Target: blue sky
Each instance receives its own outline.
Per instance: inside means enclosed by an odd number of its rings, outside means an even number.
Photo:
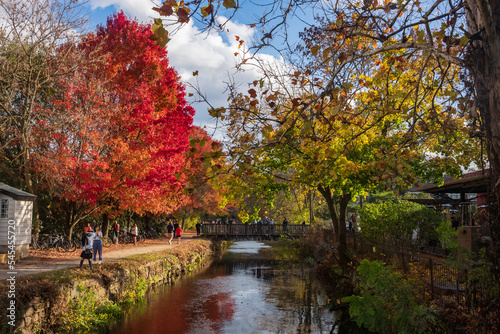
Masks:
[[[229,31],[208,34],[201,32],[191,21],[173,36],[167,47],[170,63],[177,71],[184,82],[193,84],[197,81],[202,91],[209,99],[212,106],[217,107],[226,105],[227,96],[225,92],[226,86],[224,82],[228,82],[230,77],[234,76],[234,80],[240,83],[241,90],[245,90],[248,84],[261,77],[259,73],[254,66],[247,66],[244,72],[236,73],[234,67],[238,60],[233,54],[239,51],[235,35],[249,43],[255,31],[248,26],[238,23],[238,19],[247,21],[253,19],[263,12],[263,8],[257,8],[255,12],[250,11],[251,7],[246,7],[246,10],[239,12],[238,18],[227,25]],[[145,23],[152,23],[153,18],[158,17],[157,13],[151,9],[153,5],[150,0],[90,0],[91,8],[91,27],[95,28],[96,24],[104,24],[107,17],[116,11],[123,10],[125,14]],[[214,122],[207,113],[208,105],[196,103],[191,99],[191,103],[196,110],[194,124],[200,126],[207,126],[208,133]],[[278,67],[282,60],[278,60],[275,56],[260,52],[259,58]],[[198,71],[199,75],[193,78],[193,71]]]

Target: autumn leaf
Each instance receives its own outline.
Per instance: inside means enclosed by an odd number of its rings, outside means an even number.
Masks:
[[[152,30],[153,34],[149,36],[149,39],[155,42],[155,45],[158,45],[163,48],[171,40],[168,36],[168,31],[164,29],[163,24],[161,19],[156,19],[155,18],[154,23],[151,27],[151,32]]]
[[[223,2],[223,6],[227,9],[236,8],[236,4],[235,0],[224,0]]]
[[[189,11],[190,11],[188,7],[180,7],[177,11],[178,21],[184,23],[190,22],[189,21]]]
[[[206,17],[214,13],[214,8],[212,4],[210,4],[205,7],[203,7],[201,8],[201,12],[203,17]]]
[[[312,47],[311,50],[312,55],[316,57],[321,47],[318,45],[316,45]]]
[[[160,8],[156,7],[151,8],[153,9],[153,10],[158,12],[161,16],[171,16],[174,12],[172,6],[168,2],[164,2]]]

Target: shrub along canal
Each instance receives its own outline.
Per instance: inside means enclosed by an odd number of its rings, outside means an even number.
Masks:
[[[268,245],[255,241],[238,241],[226,250],[223,255],[198,273],[183,278],[172,285],[164,285],[148,293],[144,301],[132,309],[118,322],[109,329],[109,333],[197,333],[341,333],[338,328],[340,313],[329,311],[328,298],[316,279],[312,270],[285,260],[276,260],[275,254]]]

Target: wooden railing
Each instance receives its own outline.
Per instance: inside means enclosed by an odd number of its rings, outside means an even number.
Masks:
[[[204,236],[211,237],[262,237],[276,237],[284,235],[295,237],[301,236],[309,232],[311,227],[310,225],[292,224],[285,225],[281,224],[254,224],[250,225],[246,224],[204,224],[202,227],[202,232]]]

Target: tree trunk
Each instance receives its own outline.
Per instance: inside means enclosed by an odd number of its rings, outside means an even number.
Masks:
[[[127,228],[126,226],[127,231],[130,231],[131,219],[132,213],[129,213],[127,216]]]
[[[337,215],[337,211],[334,202],[332,195],[330,191],[329,187],[323,187],[322,185],[318,185],[318,190],[322,195],[324,197],[327,204],[330,215],[332,220],[332,224],[334,229],[334,235],[335,241],[338,241],[339,231]]]
[[[492,178],[491,191],[495,195],[496,205],[489,207],[490,215],[490,230],[493,241],[493,260],[498,262],[500,253],[500,135],[500,35],[500,0],[467,0],[468,8],[467,15],[468,31],[477,38],[470,40],[470,50],[467,61],[468,67],[474,77],[476,100],[477,107],[481,118],[483,129],[486,139],[486,143]]]
[[[103,221],[101,231],[105,237],[108,237],[109,225],[109,215],[106,213],[104,213],[102,219],[103,217]]]
[[[145,217],[145,230],[148,231],[150,230],[150,217],[146,212]]]
[[[345,267],[343,270],[347,271],[347,263],[349,262],[349,258],[347,254],[347,235],[346,231],[347,231],[346,227],[347,215],[347,206],[351,199],[351,194],[343,194],[339,200],[339,237],[338,241],[339,243],[339,247],[345,251],[343,252],[345,257],[342,262],[345,263]]]
[[[334,198],[329,187],[320,185],[319,184],[318,189],[325,199],[328,207],[334,228],[335,234],[335,240],[338,244],[338,256],[339,264],[344,274],[346,274],[348,270],[348,265],[349,259],[347,253],[347,240],[346,226],[347,206],[351,198],[351,194],[344,194],[338,198]],[[339,203],[334,203],[336,199]]]
[[[309,192],[309,220],[311,225],[313,225],[314,221],[313,203],[313,192],[311,189]]]

